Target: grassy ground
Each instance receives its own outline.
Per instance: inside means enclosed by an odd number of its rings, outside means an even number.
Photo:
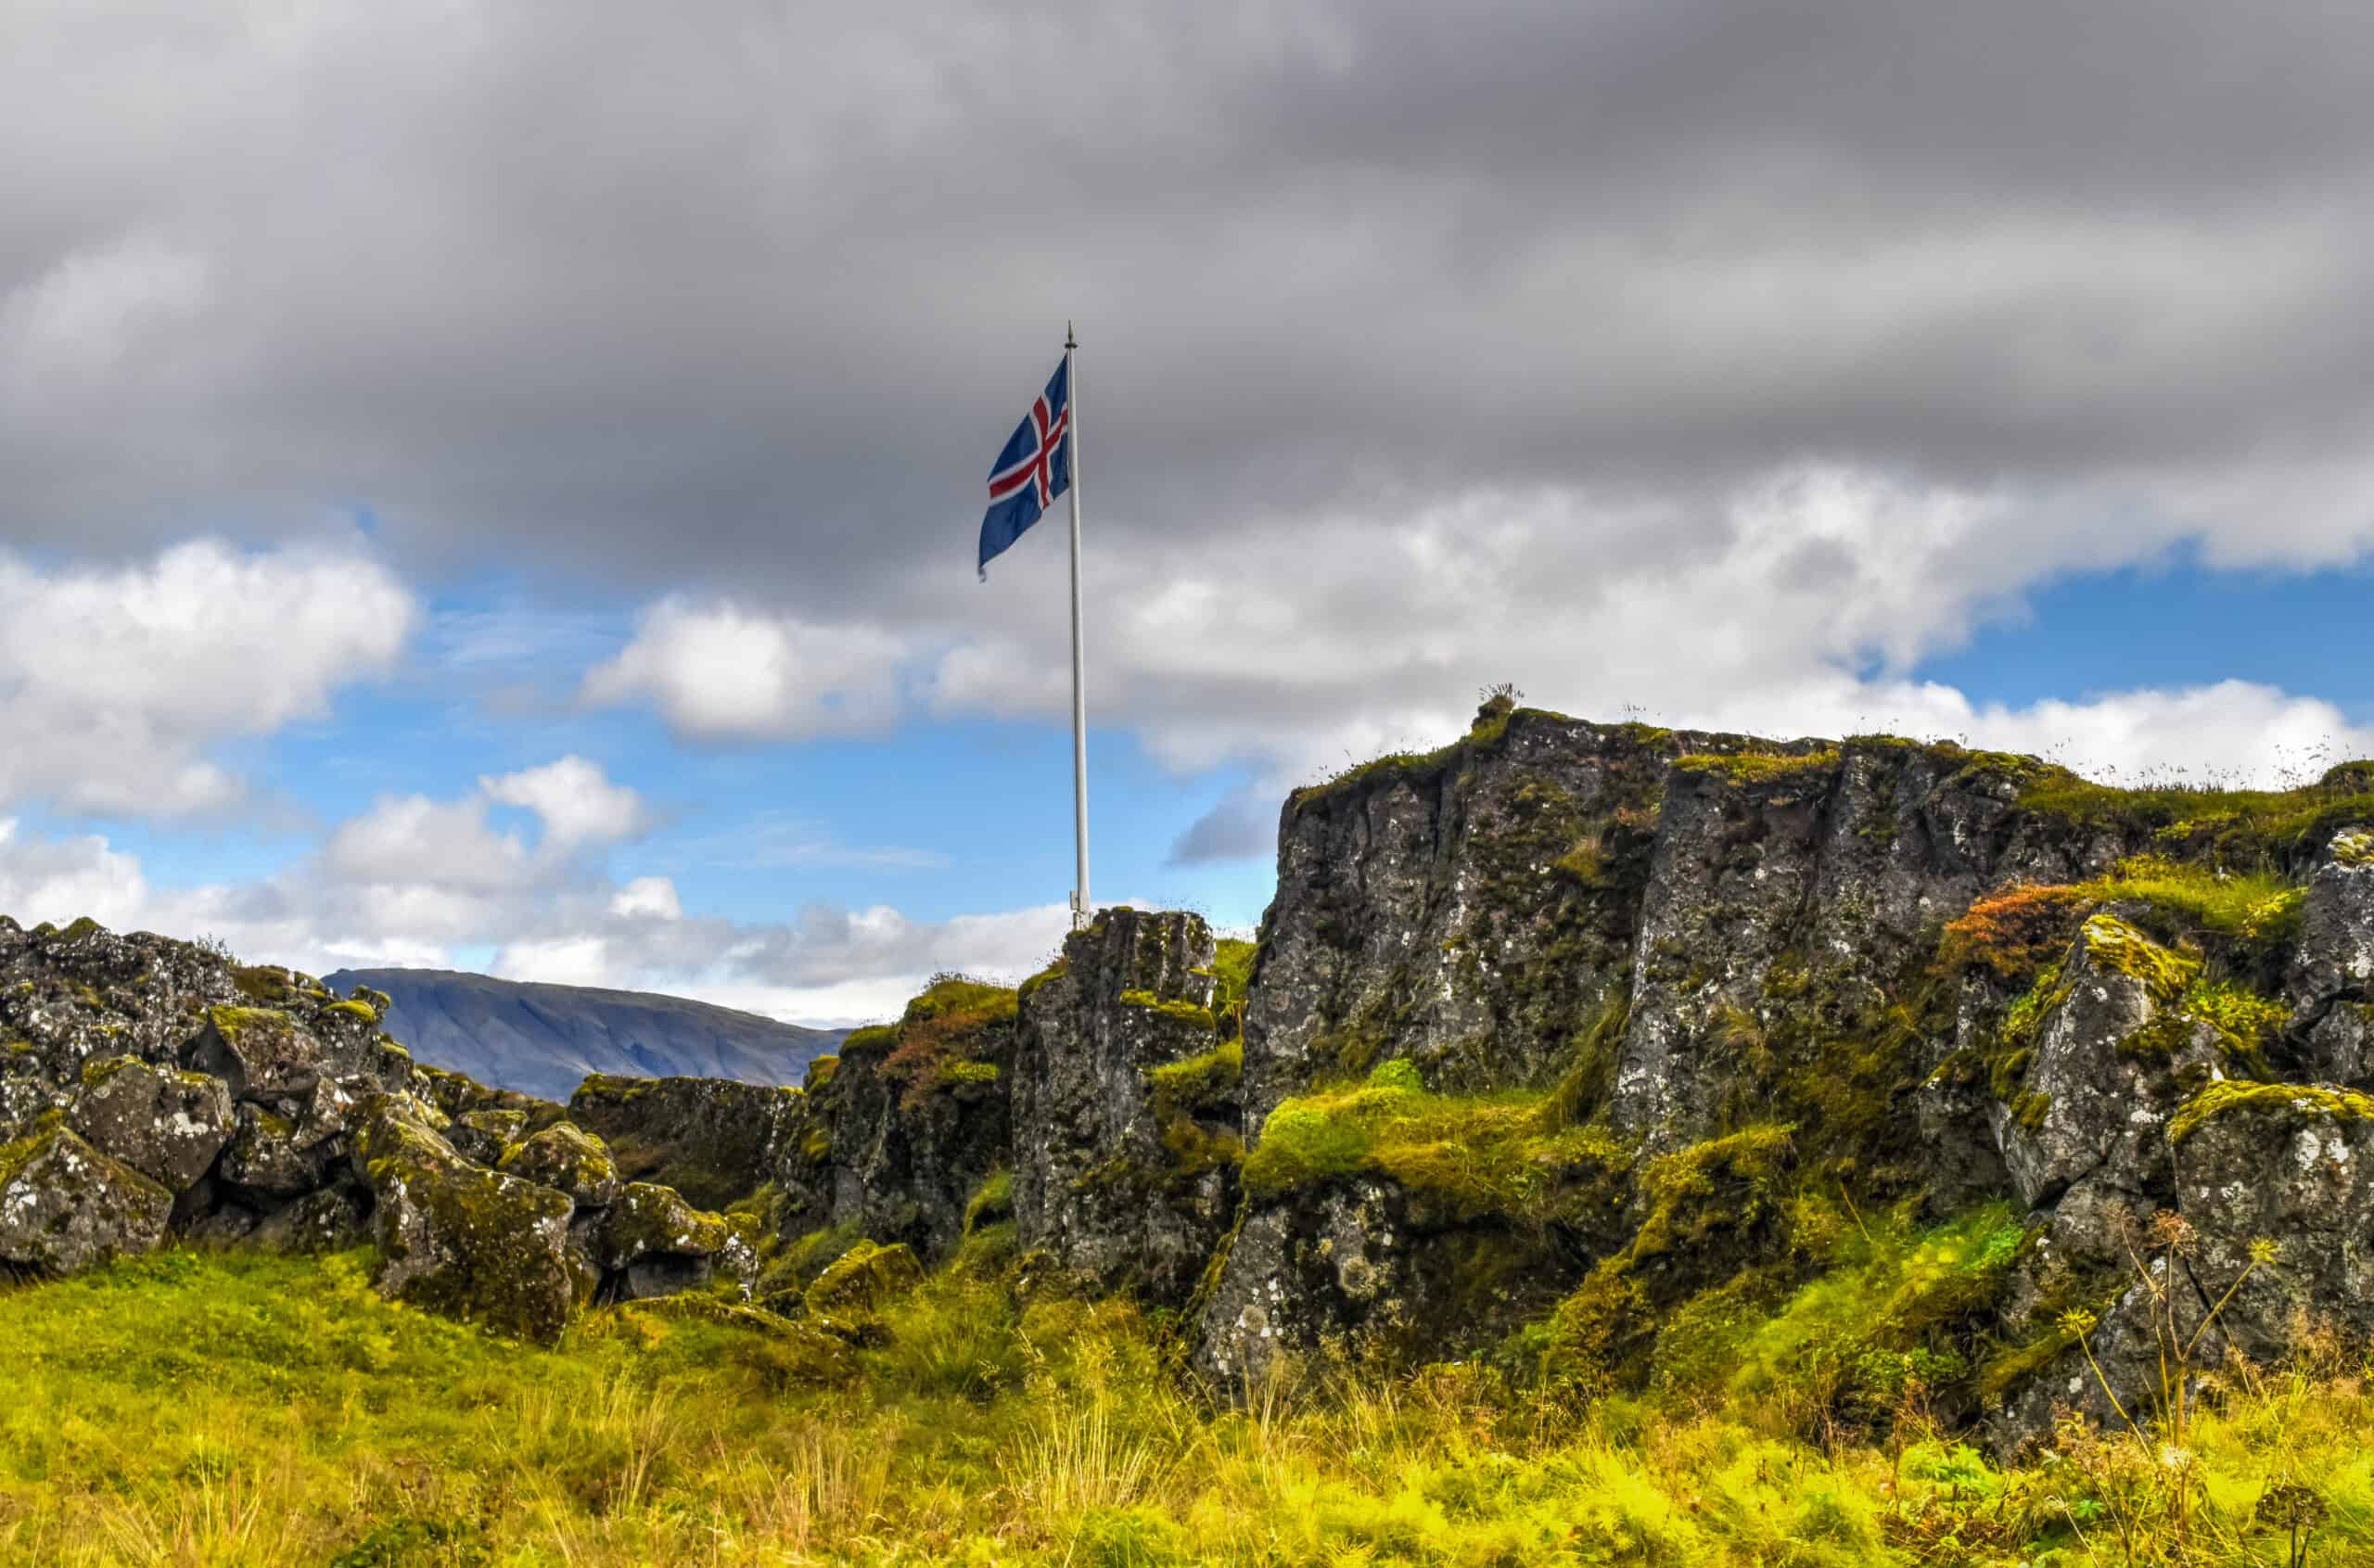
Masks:
[[[1056,1302],[1018,1310],[986,1271],[949,1270],[887,1310],[886,1341],[860,1353],[855,1378],[816,1387],[810,1364],[760,1330],[631,1308],[593,1316],[554,1352],[512,1345],[377,1300],[353,1256],[310,1261],[180,1252],[0,1295],[0,1562],[66,1564],[190,1564],[1061,1563],[1126,1568],[1183,1563],[1373,1565],[2291,1562],[2282,1510],[2323,1514],[2307,1539],[2317,1564],[2374,1562],[2374,1402],[2342,1357],[2238,1381],[2178,1457],[2122,1438],[2072,1438],[2038,1465],[2008,1473],[1923,1425],[1916,1384],[1900,1403],[1891,1439],[1806,1433],[1802,1411],[1772,1391],[1866,1303],[1897,1304],[1940,1268],[1979,1266],[1985,1226],[1877,1243],[1755,1322],[1714,1334],[1729,1358],[1669,1380],[1651,1402],[1608,1399],[1580,1413],[1512,1394],[1474,1366],[1273,1391],[1244,1411],[1215,1409],[1165,1371],[1156,1336],[1128,1307]],[[2167,1527],[2167,1477],[2177,1467],[2198,1485],[2191,1543],[2183,1558]]]

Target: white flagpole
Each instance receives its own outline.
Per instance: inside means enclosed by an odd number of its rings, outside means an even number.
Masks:
[[[1080,930],[1088,924],[1091,911],[1088,829],[1083,642],[1082,635],[1080,549],[1081,545],[1079,467],[1080,393],[1074,357],[1077,345],[1071,324],[1067,323],[1066,349],[1067,400],[1067,442],[1071,538],[1071,602],[1074,768],[1076,822],[1077,881],[1072,899],[1072,928]]]

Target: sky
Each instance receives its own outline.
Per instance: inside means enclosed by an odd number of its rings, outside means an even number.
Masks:
[[[975,580],[987,468],[1078,324],[1095,895],[1253,925],[1268,899],[1283,793],[1373,754],[1451,739],[1497,682],[1562,712],[1795,736],[1884,729],[2045,754],[2100,778],[2295,782],[2374,747],[2366,627],[2374,477],[2374,12],[2354,0],[1630,0],[775,5],[438,0],[409,6],[14,0],[0,16],[0,910],[220,938],[248,959],[313,970],[399,962],[678,992],[814,1024],[882,1017],[934,971],[1027,974],[1060,943],[1071,868],[1066,542],[1057,516]]]

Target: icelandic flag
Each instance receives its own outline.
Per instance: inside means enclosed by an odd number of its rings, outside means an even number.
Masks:
[[[989,503],[980,529],[978,564],[983,581],[989,561],[1009,548],[1070,485],[1071,447],[1068,416],[1067,354],[998,457],[989,479]]]

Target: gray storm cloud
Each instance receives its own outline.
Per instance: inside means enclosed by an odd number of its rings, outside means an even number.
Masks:
[[[1396,519],[1482,485],[1576,485],[1665,500],[1717,494],[1769,465],[1811,454],[1953,484],[2132,482],[2209,511],[2236,467],[2280,473],[2328,506],[2374,414],[2363,283],[2374,267],[2374,15],[2361,6],[2169,1],[1906,7],[1893,0],[1443,6],[1339,5],[249,7],[62,5],[15,9],[0,63],[0,523],[19,542],[147,547],[203,518],[255,536],[311,527],[326,507],[368,505],[399,560],[428,573],[500,561],[637,591],[761,584],[792,607],[943,615],[967,582],[925,572],[1068,315],[1084,325],[1083,403],[1100,530],[1122,551],[1194,531],[1210,545],[1314,507]],[[2355,551],[2364,516],[2305,513],[2288,548],[2305,558]]]

